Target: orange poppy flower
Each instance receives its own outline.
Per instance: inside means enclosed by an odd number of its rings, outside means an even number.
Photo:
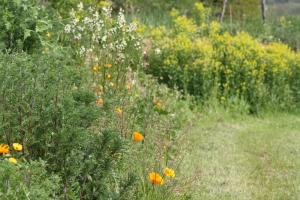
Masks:
[[[163,178],[160,176],[161,175],[155,172],[151,172],[149,175],[149,179],[152,184],[155,185],[163,185],[164,182]]]
[[[0,154],[6,154],[10,153],[9,146],[6,144],[0,144]]]
[[[144,140],[144,136],[140,133],[136,131],[133,133],[133,139],[135,142],[139,142]]]
[[[127,90],[131,90],[132,86],[130,83],[126,83],[128,84],[126,86]]]
[[[95,89],[96,94],[98,95],[102,93],[103,93],[103,87],[101,86],[97,86]]]
[[[104,103],[103,99],[100,98],[96,100],[96,104],[99,106],[102,106]]]
[[[108,68],[111,68],[112,66],[112,64],[108,64],[110,63],[103,65]]]

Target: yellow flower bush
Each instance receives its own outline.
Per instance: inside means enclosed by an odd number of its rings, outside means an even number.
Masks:
[[[151,37],[157,39],[159,41],[164,40],[162,39],[166,39],[164,37],[167,32],[167,30],[165,26],[158,26],[160,27],[156,27],[152,29],[151,29],[150,33]]]
[[[199,23],[195,22],[197,18],[191,19],[186,16],[182,16],[177,12],[173,11],[172,16],[174,20],[170,30],[166,31],[158,37],[153,34],[153,51],[150,56],[150,66],[148,72],[160,78],[161,81],[172,87],[177,87],[181,90],[196,96],[202,101],[210,99],[213,95],[224,103],[236,97],[247,102],[250,112],[256,112],[261,108],[267,106],[276,106],[289,107],[293,105],[296,101],[300,101],[299,95],[296,88],[300,86],[298,78],[300,68],[299,59],[299,55],[294,52],[286,45],[278,43],[263,44],[245,32],[241,32],[234,35],[226,32],[222,33],[221,27],[219,23],[215,21],[207,23],[203,21],[206,17],[200,16],[203,20]],[[202,10],[204,9],[203,5],[196,5],[195,9]],[[159,54],[155,49],[159,48]]]
[[[211,12],[211,10],[207,8],[205,8],[203,4],[199,2],[196,2],[194,6],[193,13],[194,13],[194,17],[196,20],[198,24],[200,24],[204,23],[208,15],[209,16]]]
[[[197,27],[194,21],[190,19],[185,16],[179,16],[175,18],[174,21],[175,28],[177,32],[184,32],[195,33],[197,31]]]
[[[107,1],[98,1],[100,2],[96,5],[101,8],[105,7],[109,7],[113,4],[111,2]]]

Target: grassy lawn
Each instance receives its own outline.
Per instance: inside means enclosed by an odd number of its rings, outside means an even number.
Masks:
[[[193,199],[259,199],[263,200],[270,199],[300,199],[300,116],[289,114],[266,115],[263,117],[231,117],[227,115],[218,114],[213,116],[204,116],[199,120],[199,124],[189,134],[189,142],[188,147],[190,152],[183,161],[182,172],[190,178],[190,182]]]

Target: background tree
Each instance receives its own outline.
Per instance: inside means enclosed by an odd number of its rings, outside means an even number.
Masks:
[[[261,7],[262,19],[265,24],[266,16],[266,0],[261,0]]]
[[[223,4],[222,11],[220,19],[221,23],[222,22],[225,14],[227,3],[228,1],[227,0],[223,0]]]

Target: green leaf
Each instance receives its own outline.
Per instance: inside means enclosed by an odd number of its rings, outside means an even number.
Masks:
[[[6,48],[5,42],[1,41],[0,42],[0,51]]]
[[[7,21],[6,20],[5,25],[6,30],[10,30],[11,28],[11,23]]]
[[[24,37],[23,40],[25,41],[27,38],[31,36],[31,32],[33,31],[29,29],[25,29],[24,33]]]
[[[43,32],[52,28],[52,23],[51,25],[48,21],[41,20],[37,21],[36,28],[36,30],[34,31],[39,32]]]

